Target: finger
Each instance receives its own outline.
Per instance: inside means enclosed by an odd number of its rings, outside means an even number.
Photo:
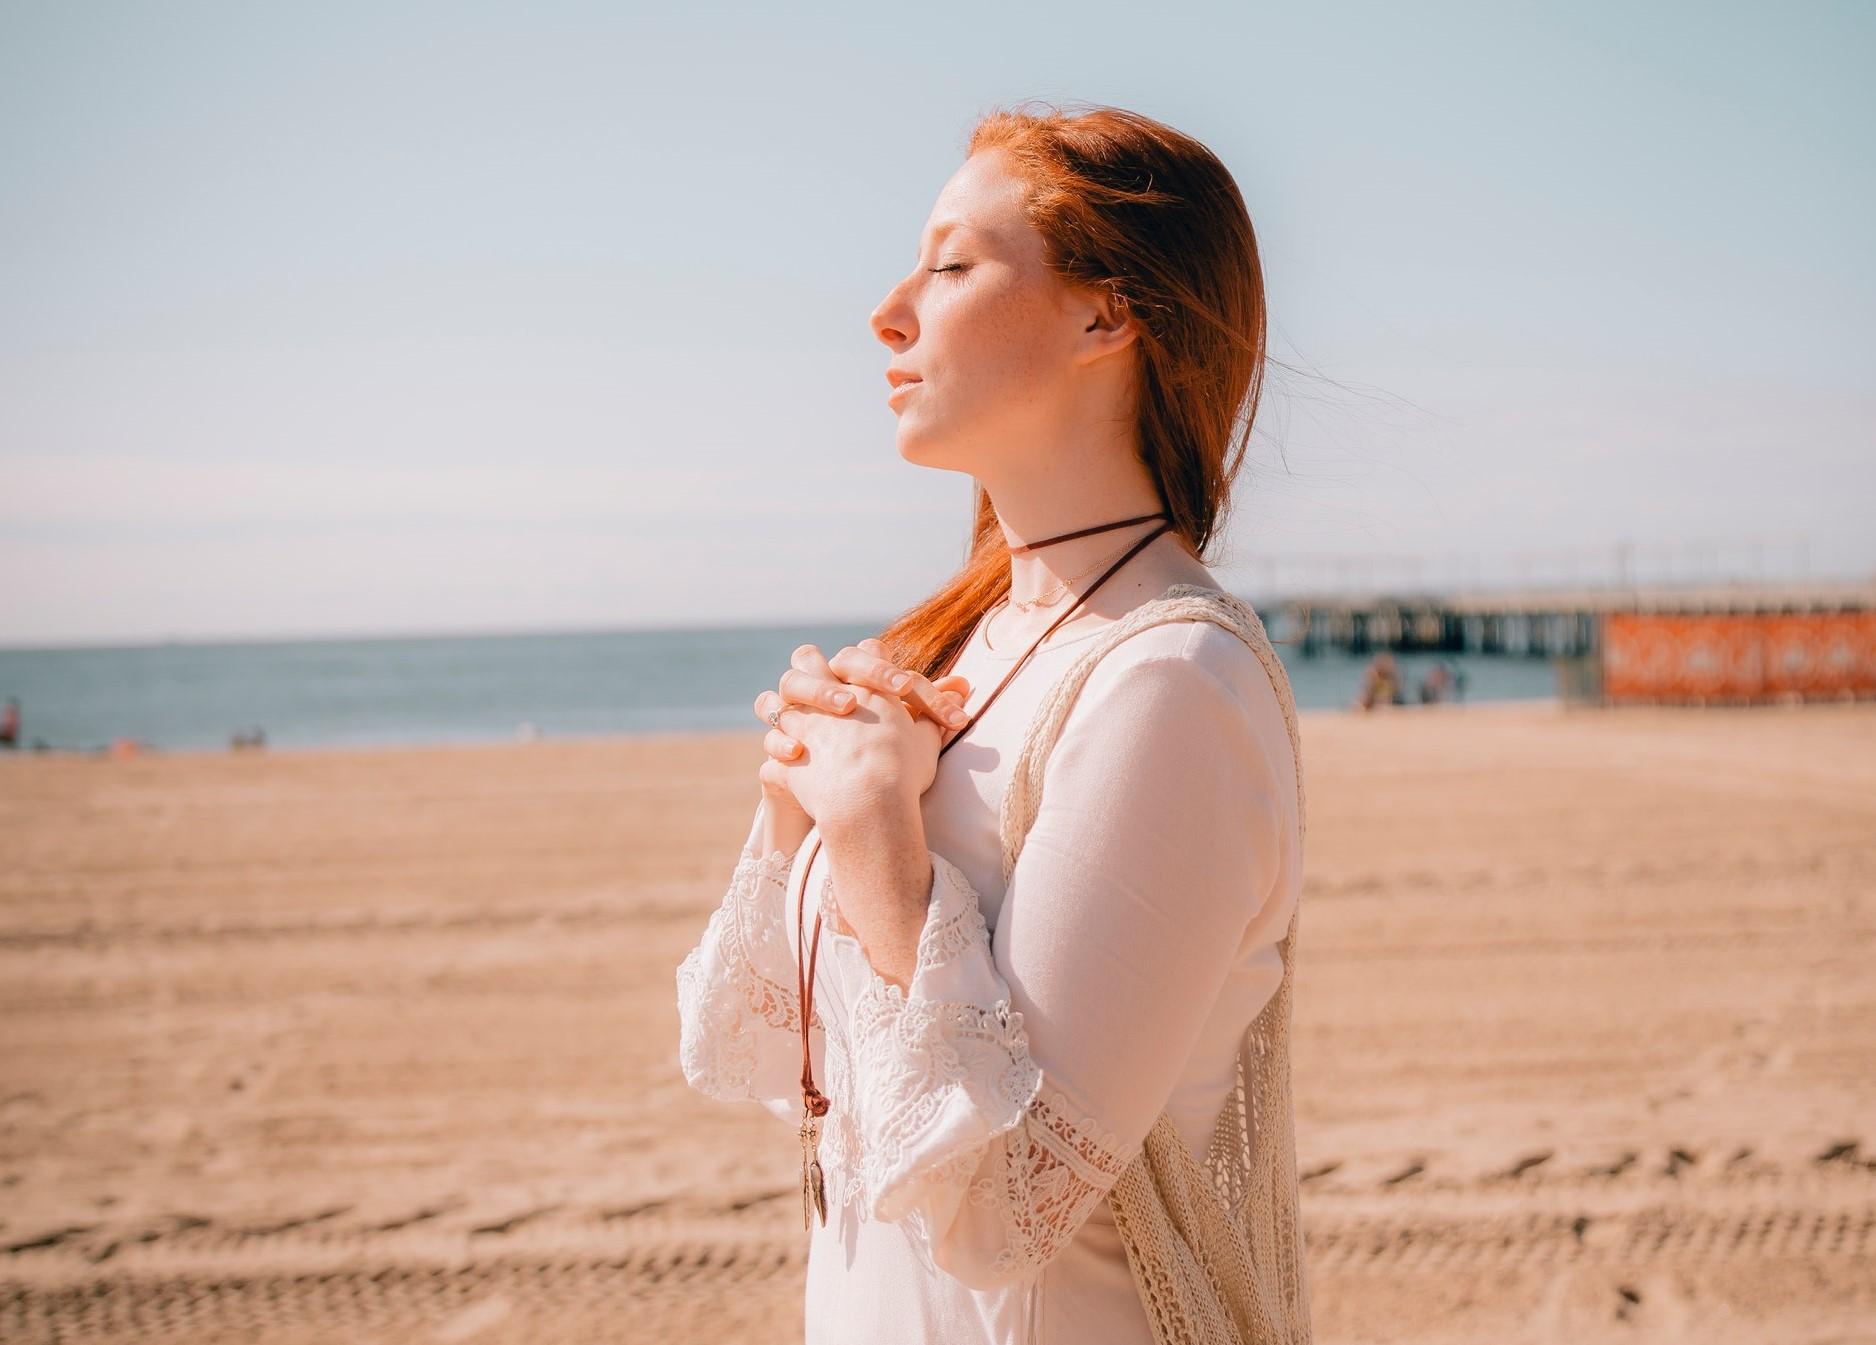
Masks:
[[[792,666],[800,671],[825,683],[816,687],[817,694],[824,696],[824,703],[836,713],[848,713],[858,702],[818,646],[811,643],[804,643],[794,651]]]
[[[779,710],[783,716],[791,711],[804,712],[809,708],[792,702],[786,699],[773,689],[765,689],[754,699],[753,708],[755,715],[773,730],[780,728],[780,716],[774,723],[770,719],[771,713]]]
[[[763,737],[763,748],[770,758],[783,762],[797,762],[804,745],[797,739],[777,729],[772,729]]]
[[[941,703],[965,711],[968,720],[968,705],[971,689],[968,679],[958,674],[951,674],[934,680],[933,685],[939,691]]]
[[[791,655],[791,666],[805,672],[831,678],[826,657],[817,645],[809,642],[797,646]]]
[[[837,653],[830,662],[831,669],[845,681],[878,689],[899,697],[910,707],[944,724],[960,727],[967,719],[960,705],[946,699],[928,679],[912,670],[900,667],[888,659],[853,646],[848,646]]]
[[[853,692],[829,670],[827,662],[817,651],[811,661],[820,665],[817,671],[804,670],[798,664],[785,670],[778,682],[778,690],[782,699],[791,704],[821,708],[837,714],[845,714],[857,702]]]
[[[931,683],[938,694],[933,703],[941,712],[947,708],[963,711],[971,688],[968,679],[960,674],[950,674]],[[884,643],[876,637],[867,637],[857,643],[856,648],[885,661],[887,667],[891,666]],[[950,720],[954,726],[968,720],[966,714],[961,717],[952,716]]]

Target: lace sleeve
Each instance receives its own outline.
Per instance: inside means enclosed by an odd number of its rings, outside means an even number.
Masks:
[[[685,1079],[697,1091],[722,1100],[784,1101],[798,1096],[801,1064],[800,1007],[796,966],[785,926],[786,886],[794,856],[778,849],[764,855],[759,847],[759,817],[735,864],[728,889],[710,917],[701,938],[675,971],[680,1024],[679,1057]]]
[[[1262,897],[1274,887],[1279,799],[1247,709],[1213,672],[1184,658],[1135,663],[1076,710],[1048,766],[1042,804],[1008,884],[994,950],[975,890],[959,868],[934,851],[932,887],[911,980],[904,992],[872,971],[854,939],[836,940],[843,978],[858,977],[847,1024],[852,1130],[835,1144],[856,1167],[865,1215],[902,1223],[930,1265],[977,1289],[1028,1280],[1067,1246],[1137,1153],[1180,1077],[1235,959],[1274,922],[1258,919]]]

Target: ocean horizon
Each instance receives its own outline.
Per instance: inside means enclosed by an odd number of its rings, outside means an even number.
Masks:
[[[775,684],[797,644],[810,640],[830,652],[878,632],[885,622],[852,621],[600,632],[213,641],[0,649],[0,696],[20,700],[22,750],[102,751],[121,738],[159,750],[228,750],[235,736],[261,731],[268,749],[461,744],[626,734],[761,729],[750,705],[761,689]],[[1464,701],[1555,700],[1558,680],[1550,658],[1476,654],[1396,655],[1410,702],[1424,673],[1442,658],[1463,676]],[[1304,655],[1271,630],[1300,710],[1347,707],[1354,702],[1368,656]]]

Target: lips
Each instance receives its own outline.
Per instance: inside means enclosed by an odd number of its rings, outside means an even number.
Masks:
[[[886,377],[892,386],[887,399],[890,405],[906,395],[909,389],[919,386],[922,381],[920,377],[908,370],[894,367],[886,370]]]

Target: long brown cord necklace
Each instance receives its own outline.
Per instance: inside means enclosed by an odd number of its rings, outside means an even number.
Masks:
[[[822,919],[818,904],[812,943],[804,962],[802,949],[807,878],[822,843],[818,832],[802,871],[797,913],[797,968],[803,1055],[802,1089],[804,1113],[799,1133],[803,1149],[802,1189],[804,1229],[809,1228],[811,1206],[825,1226],[827,1209],[823,1172],[817,1156],[822,1118],[830,1108],[830,1101],[813,1083],[809,1030],[811,1018],[814,977]],[[940,747],[939,757],[967,733],[1048,635],[1079,610],[1102,584],[1151,541],[1174,526],[1161,512],[1085,528],[1008,549],[1013,556],[1049,545],[1155,519],[1166,520],[1133,545],[1086,590],[1077,601],[1035,639],[974,714]]]

